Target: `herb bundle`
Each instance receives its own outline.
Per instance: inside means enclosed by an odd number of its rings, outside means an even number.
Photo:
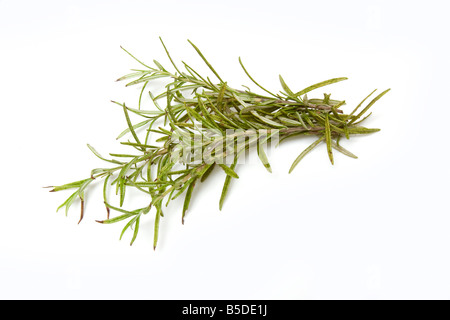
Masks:
[[[183,224],[195,185],[204,181],[214,169],[222,170],[226,175],[219,204],[221,210],[232,179],[239,178],[235,170],[239,158],[246,149],[255,148],[260,160],[266,169],[271,173],[271,168],[264,150],[264,144],[273,142],[277,144],[290,137],[313,136],[318,138],[294,160],[289,172],[314,148],[324,142],[328,157],[333,165],[333,149],[353,158],[357,157],[340,145],[341,138],[349,139],[353,135],[367,134],[379,131],[379,129],[367,128],[359,124],[372,114],[367,114],[369,108],[390,89],[379,94],[364,107],[364,103],[375,91],[370,94],[347,115],[340,108],[346,101],[332,100],[329,93],[320,98],[309,98],[308,94],[313,90],[348,79],[335,78],[315,84],[296,92],[291,89],[280,75],[279,79],[283,90],[278,93],[271,92],[254,80],[239,58],[239,62],[248,78],[265,93],[254,93],[247,87],[243,90],[231,88],[220,76],[197,47],[188,40],[216,78],[216,82],[201,75],[186,63],[182,61],[183,69],[178,68],[161,39],[164,48],[174,71],[167,70],[159,61],[153,60],[154,66],[147,65],[122,48],[126,52],[142,66],[116,81],[129,81],[126,86],[142,85],[137,105],[133,107],[114,101],[123,111],[127,126],[117,139],[129,134],[131,139],[120,144],[131,147],[136,154],[120,154],[110,153],[110,158],[105,158],[89,145],[90,150],[99,158],[111,164],[110,168],[97,168],[92,170],[90,176],[85,179],[59,186],[53,186],[51,192],[72,189],[76,189],[58,209],[65,208],[66,213],[77,198],[81,201],[81,221],[84,215],[85,194],[90,184],[103,178],[103,196],[108,218],[98,223],[109,224],[126,221],[120,239],[129,228],[133,230],[131,245],[138,235],[141,218],[155,209],[153,247],[157,245],[160,220],[164,217],[163,208],[179,196],[184,195],[184,203],[181,218]],[[148,205],[132,210],[127,210],[122,207],[129,187],[147,194],[149,198]],[[166,78],[169,82],[161,93],[155,94],[145,89],[158,78]],[[144,95],[148,94],[154,103],[156,110],[146,110],[140,107]],[[107,190],[111,185],[115,190],[115,194],[118,198],[118,205],[112,205]],[[130,118],[130,113],[140,116],[143,121],[133,124]],[[116,216],[110,217],[110,210],[119,212]],[[153,135],[157,135],[157,140],[151,141]]]

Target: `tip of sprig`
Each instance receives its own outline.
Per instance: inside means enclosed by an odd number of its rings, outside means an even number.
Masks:
[[[105,222],[102,220],[95,220],[95,222],[102,224]]]
[[[116,101],[112,100],[109,101],[120,106],[124,107],[125,106],[126,108],[125,103],[120,103]]]
[[[45,186],[47,187],[42,187],[45,188],[54,188],[54,186]],[[55,189],[51,189],[53,190],[49,190],[49,192],[55,192]]]
[[[81,224],[79,223],[83,220],[84,214],[84,201],[85,200],[81,199],[81,211],[80,220],[79,218],[78,224]]]

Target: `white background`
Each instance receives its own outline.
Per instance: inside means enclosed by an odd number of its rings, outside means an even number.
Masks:
[[[0,0],[0,131],[2,139],[0,201],[0,299],[446,299],[450,298],[450,219],[448,205],[449,175],[448,162],[449,80],[448,1],[161,1],[22,1]],[[88,194],[85,220],[78,226],[79,205],[75,205],[67,217],[55,209],[70,193],[48,193],[44,186],[62,184],[88,177],[91,169],[105,165],[86,148],[88,142],[104,155],[120,149],[115,138],[126,126],[121,109],[109,102],[113,99],[135,106],[140,88],[126,88],[113,80],[139,65],[120,49],[120,44],[148,63],[155,59],[170,67],[157,36],[162,36],[176,62],[183,60],[203,72],[208,72],[186,39],[194,41],[230,86],[252,85],[238,65],[239,55],[252,75],[269,89],[280,90],[277,74],[281,74],[294,91],[329,78],[346,76],[350,79],[309,95],[319,97],[326,91],[337,99],[346,99],[348,111],[374,89],[393,89],[375,105],[366,126],[382,128],[379,133],[342,142],[360,158],[355,160],[336,153],[334,166],[330,165],[323,145],[303,160],[292,174],[287,174],[292,161],[311,141],[307,139],[291,139],[269,156],[273,171],[270,175],[259,163],[238,166],[239,180],[233,181],[224,209],[219,213],[218,204],[224,177],[219,171],[195,191],[184,227],[180,224],[181,204],[176,202],[165,211],[158,250],[152,250],[153,214],[146,216],[136,243],[129,247],[130,233],[118,240],[123,224],[103,226],[93,221],[106,218],[99,185]]]

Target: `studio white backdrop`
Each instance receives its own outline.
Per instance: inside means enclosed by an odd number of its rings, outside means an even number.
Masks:
[[[449,86],[448,2],[444,1],[207,1],[0,1],[0,131],[2,138],[0,201],[0,299],[446,299],[450,298],[450,239],[448,146]],[[246,85],[257,91],[238,64],[239,55],[252,75],[267,88],[282,90],[277,78],[280,73],[295,91],[325,79],[347,76],[349,80],[316,91],[311,97],[331,92],[334,99],[345,99],[349,111],[374,89],[391,91],[376,103],[365,126],[381,128],[379,133],[343,141],[343,145],[360,157],[356,160],[337,154],[334,167],[329,163],[324,145],[305,158],[291,175],[287,173],[292,162],[311,140],[292,138],[268,156],[274,173],[270,174],[258,163],[237,166],[239,180],[233,181],[222,212],[217,208],[225,175],[218,172],[195,190],[185,224],[181,225],[181,203],[168,207],[161,222],[159,246],[153,251],[153,214],[145,217],[136,242],[130,247],[131,232],[118,241],[123,224],[105,226],[94,222],[106,218],[99,184],[88,191],[84,222],[78,225],[79,205],[74,206],[67,217],[55,209],[70,193],[48,193],[44,186],[62,184],[88,177],[91,169],[105,165],[86,148],[88,142],[101,153],[115,152],[121,146],[115,138],[126,126],[122,110],[109,100],[136,104],[139,90],[114,81],[138,65],[119,46],[125,48],[147,63],[155,59],[170,66],[158,37],[162,37],[176,62],[183,60],[203,72],[209,72],[187,41],[192,39],[231,87]],[[152,108],[147,98],[145,108]]]

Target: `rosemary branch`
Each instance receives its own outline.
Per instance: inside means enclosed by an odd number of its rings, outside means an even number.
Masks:
[[[238,159],[245,150],[256,147],[259,158],[266,169],[271,173],[271,168],[264,150],[264,144],[270,142],[279,143],[290,137],[312,135],[318,138],[296,158],[290,167],[289,174],[309,152],[325,141],[329,161],[334,164],[333,149],[355,159],[354,154],[342,147],[339,142],[342,137],[377,132],[380,129],[366,128],[359,124],[371,115],[366,113],[389,89],[379,94],[358,113],[359,108],[375,91],[370,94],[349,114],[345,114],[340,108],[346,101],[330,99],[329,93],[322,98],[309,99],[307,94],[316,89],[345,80],[345,77],[335,78],[317,83],[297,92],[292,91],[280,75],[279,79],[283,91],[274,93],[261,86],[249,73],[239,57],[239,62],[249,79],[268,95],[263,95],[247,90],[233,89],[223,80],[198,48],[188,40],[219,82],[215,83],[208,77],[204,77],[183,61],[184,72],[176,66],[161,38],[160,40],[175,72],[170,71],[154,59],[154,66],[147,65],[122,48],[127,53],[145,69],[136,69],[116,81],[129,81],[125,86],[142,85],[137,108],[131,108],[124,103],[114,102],[123,110],[127,127],[117,138],[130,134],[133,140],[120,143],[134,149],[139,155],[110,153],[111,159],[105,158],[89,145],[89,149],[99,158],[115,166],[108,168],[97,168],[92,170],[89,178],[59,186],[51,187],[51,192],[72,189],[76,189],[58,209],[65,208],[66,213],[77,198],[81,201],[80,223],[84,216],[84,204],[85,191],[92,182],[103,179],[103,196],[108,218],[96,222],[108,224],[128,220],[120,235],[120,239],[129,228],[133,228],[132,245],[137,237],[141,218],[155,208],[154,240],[153,247],[157,245],[160,221],[163,216],[163,200],[166,206],[180,195],[185,194],[182,216],[183,224],[196,183],[203,182],[216,167],[222,169],[226,176],[218,207],[222,209],[231,180],[239,178],[235,171]],[[150,196],[148,206],[129,211],[123,208],[127,188],[134,188]],[[160,77],[169,80],[164,91],[156,95],[146,89],[148,84]],[[107,186],[115,186],[120,206],[114,206],[108,201]],[[146,110],[141,108],[142,97],[147,93],[154,103],[156,110]],[[141,122],[133,125],[129,112],[144,118]],[[150,137],[156,134],[161,136],[151,145]],[[110,219],[110,209],[121,213]],[[144,129],[145,136],[137,135],[138,128]]]

